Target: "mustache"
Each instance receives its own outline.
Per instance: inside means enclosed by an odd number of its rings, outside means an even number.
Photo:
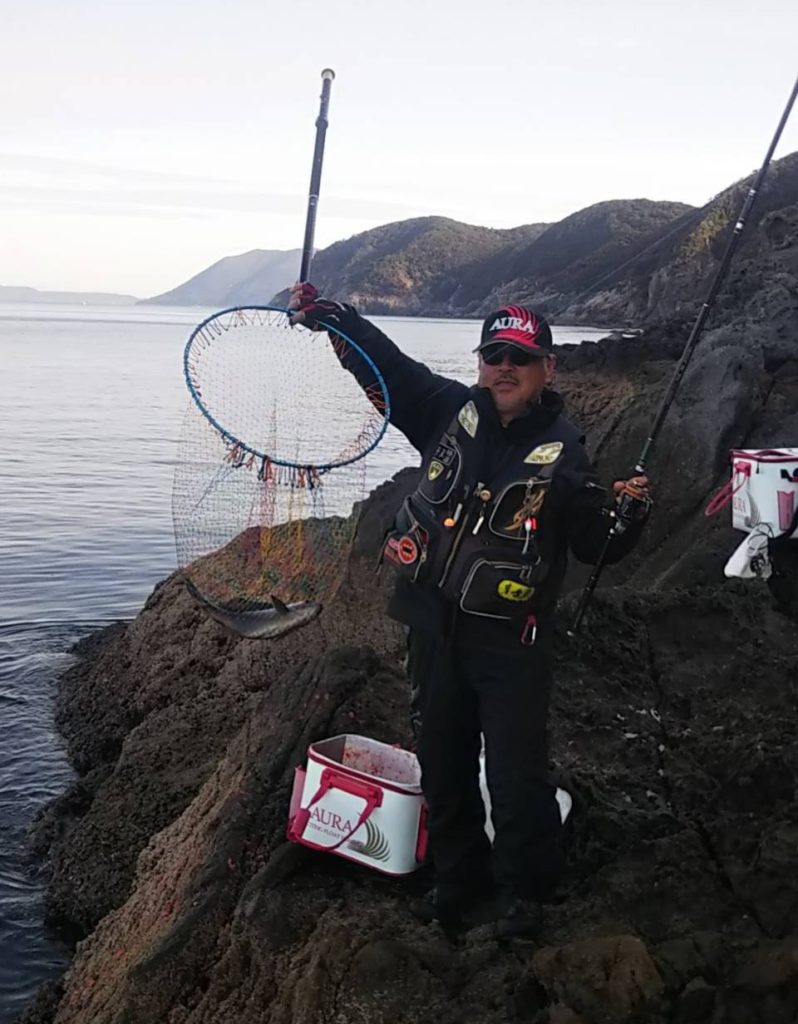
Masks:
[[[505,374],[496,378],[496,384],[508,382],[509,383],[518,383],[517,377],[514,375]]]

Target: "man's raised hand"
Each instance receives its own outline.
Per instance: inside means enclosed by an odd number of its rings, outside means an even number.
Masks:
[[[352,312],[352,308],[341,303],[319,298],[317,289],[308,282],[298,282],[292,288],[289,299],[288,310],[294,311],[289,318],[290,325],[302,324],[314,331],[322,331],[330,327],[339,329],[346,314]]]

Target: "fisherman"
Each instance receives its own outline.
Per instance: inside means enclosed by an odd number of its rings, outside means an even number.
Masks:
[[[319,331],[329,325],[351,339],[371,358],[384,377],[390,397],[390,420],[422,455],[420,482],[403,504],[386,540],[382,557],[398,571],[388,613],[408,628],[408,665],[415,715],[421,720],[417,742],[436,885],[426,897],[410,904],[417,918],[449,925],[461,924],[475,903],[495,892],[498,935],[507,937],[536,935],[541,923],[540,901],[551,894],[562,867],[561,818],[554,787],[547,775],[547,718],[552,675],[551,660],[554,606],[565,574],[567,548],[582,562],[595,563],[608,536],[610,502],[587,456],[579,430],[563,416],[563,399],[552,387],[556,361],[549,324],[531,309],[512,304],[492,312],[483,323],[478,348],[478,381],[472,388],[437,374],[401,352],[387,336],[348,305],[321,299],[312,284],[296,285],[290,297],[291,321]],[[651,505],[645,476],[614,483],[615,501],[631,496],[632,519],[626,532],[613,540],[608,559],[617,562],[635,543]],[[495,835],[492,849],[484,828],[484,808],[479,787],[480,735],[484,736],[487,778]],[[338,335],[333,335],[341,361],[367,390],[375,381],[361,358],[349,360]]]

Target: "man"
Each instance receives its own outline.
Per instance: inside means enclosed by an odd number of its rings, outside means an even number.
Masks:
[[[398,572],[388,613],[408,627],[408,666],[420,728],[418,746],[436,887],[410,908],[421,918],[453,924],[496,885],[499,935],[533,935],[541,925],[538,901],[552,891],[561,867],[561,820],[554,787],[547,778],[546,728],[550,687],[553,612],[565,570],[567,548],[582,562],[595,562],[611,528],[606,497],[585,452],[579,431],[563,416],[563,398],[551,386],[556,365],[550,328],[544,319],[525,307],[510,305],[488,315],[481,329],[478,384],[471,388],[438,375],[402,353],[392,341],[350,306],[319,299],[311,284],[297,285],[291,295],[292,321],[315,329],[336,328],[363,349],[383,373],[391,398],[391,419],[422,455],[420,483],[400,509],[382,555]],[[610,548],[609,561],[622,557],[636,541],[650,505],[646,478],[615,483],[615,492],[633,497],[634,521]],[[487,777],[495,836],[492,850],[486,834],[477,774],[482,733],[485,741]],[[352,359],[336,345],[341,361],[366,389],[373,381],[362,359]]]

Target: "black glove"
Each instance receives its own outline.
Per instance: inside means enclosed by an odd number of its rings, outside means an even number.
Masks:
[[[351,324],[353,318],[357,316],[355,309],[350,305],[319,298],[317,290],[312,284],[305,282],[295,287],[292,291],[289,303],[289,309],[294,311],[290,317],[291,326],[300,322],[313,331],[322,331],[331,327],[347,335],[347,323]]]

